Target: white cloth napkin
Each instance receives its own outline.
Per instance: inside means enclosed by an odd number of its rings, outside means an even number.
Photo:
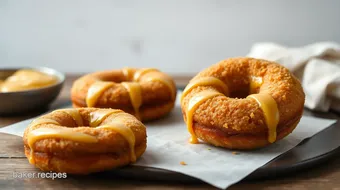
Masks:
[[[302,47],[292,48],[285,47],[274,43],[257,43],[252,47],[248,57],[251,57],[265,59],[277,62],[285,66],[299,78],[301,82],[306,95],[305,106],[310,109],[327,112],[331,108],[340,111],[340,45],[335,43],[327,42],[321,42]]]

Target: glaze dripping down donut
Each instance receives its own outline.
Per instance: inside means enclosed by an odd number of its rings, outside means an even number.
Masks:
[[[173,109],[176,96],[176,87],[172,78],[166,74],[156,69],[152,68],[137,69],[133,68],[124,68],[120,70],[105,71],[88,74],[80,78],[74,82],[71,92],[71,97],[74,107],[89,107],[110,108],[121,109],[136,116],[140,120],[144,121],[157,119],[169,113]]]
[[[264,60],[249,58],[232,58],[220,62],[202,71],[191,80],[183,92],[181,99],[181,105],[183,114],[190,134],[192,143],[197,143],[199,139],[214,145],[232,149],[252,149],[262,147],[272,143],[286,136],[294,130],[299,121],[302,116],[305,96],[300,83],[286,68],[276,63]]]
[[[75,174],[86,174],[110,169],[127,165],[136,161],[144,152],[146,148],[146,129],[144,125],[133,116],[120,110],[114,109],[82,108],[77,109],[67,109],[57,110],[36,119],[28,126],[24,133],[24,141],[25,153],[30,163],[44,171],[48,171],[63,172]]]

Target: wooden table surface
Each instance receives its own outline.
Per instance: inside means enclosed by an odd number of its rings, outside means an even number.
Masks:
[[[204,183],[190,183],[170,182],[148,181],[143,181],[124,179],[113,176],[105,176],[100,174],[85,176],[73,176],[69,175],[66,179],[47,179],[40,178],[36,179],[20,178],[14,176],[30,173],[39,173],[40,171],[28,163],[23,151],[23,143],[22,138],[15,136],[0,133],[0,189],[90,189],[110,189],[114,188],[125,189],[199,189],[216,189]],[[239,189],[272,189],[279,190],[287,189],[291,190],[302,189],[340,189],[340,159],[338,159],[339,154],[331,159],[312,168],[294,173],[274,179],[251,181],[243,181],[232,186],[229,188],[234,190]],[[57,100],[51,105],[51,109],[56,108],[69,102],[70,90],[72,83],[77,76],[72,75],[68,75],[63,89]],[[19,116],[3,117],[0,116],[0,127],[2,127],[26,119],[33,117],[42,113],[47,110],[41,111]],[[186,84],[189,78],[187,77],[175,77],[178,86],[182,86]],[[328,114],[333,118],[338,118],[333,114]]]

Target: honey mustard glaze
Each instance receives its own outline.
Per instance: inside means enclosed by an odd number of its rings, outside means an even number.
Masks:
[[[130,150],[130,160],[131,162],[135,162],[136,161],[135,148],[135,136],[133,132],[130,127],[125,124],[130,120],[134,120],[135,118],[131,115],[119,110],[112,115],[112,118],[111,116],[112,121],[106,123],[100,126],[97,127],[100,128],[101,128],[113,130],[123,136],[126,141],[128,142]]]
[[[147,73],[152,72],[159,72],[159,70],[152,68],[147,68],[143,69],[139,69],[138,71],[136,71],[133,77],[133,80],[137,82],[139,81],[141,77]]]
[[[75,122],[76,122],[77,126],[83,126],[84,124],[83,125],[83,120],[78,110],[76,109],[61,109],[53,111],[54,113],[57,112],[62,112],[67,114],[72,117]]]
[[[33,164],[35,163],[34,158],[34,143],[39,140],[51,138],[55,138],[66,139],[78,142],[89,143],[97,143],[98,139],[94,136],[86,134],[81,132],[75,131],[76,128],[71,128],[63,127],[57,122],[51,119],[45,119],[41,118],[31,123],[29,127],[33,127],[42,124],[46,124],[51,123],[59,126],[58,128],[41,128],[35,129],[29,132],[27,138],[28,142],[31,152],[29,162]],[[130,157],[132,162],[136,161],[135,150],[134,152],[135,142],[135,137],[133,131],[125,124],[127,119],[132,119],[131,116],[119,110],[113,110],[108,109],[104,110],[97,110],[91,113],[89,122],[92,127],[100,129],[100,128],[112,130],[122,135],[124,139],[128,142],[130,149]],[[110,122],[102,126],[98,126],[105,118],[112,114],[116,114],[116,117]]]
[[[29,126],[32,128],[36,127],[37,125],[46,124],[53,124],[58,125],[60,124],[56,121],[52,119],[44,118],[39,118],[34,120],[33,120]]]
[[[271,95],[265,93],[261,94],[253,94],[248,96],[247,98],[251,98],[255,100],[257,100],[256,101],[262,110],[264,114],[266,124],[268,128],[268,141],[271,143],[275,142],[277,133],[276,132],[277,125],[279,121],[279,113],[276,102],[275,101],[272,97]]]
[[[88,90],[86,99],[86,103],[88,107],[94,107],[96,104],[98,99],[102,94],[103,92],[115,84],[113,82],[103,81],[97,81],[93,83]]]
[[[123,76],[124,74],[125,79],[129,81],[133,79],[134,75],[134,70],[133,69],[128,67],[124,67],[122,70]]]
[[[140,69],[135,72],[132,77],[133,81],[134,82],[122,82],[123,87],[128,91],[130,99],[131,102],[135,113],[135,115],[139,120],[140,118],[140,114],[139,109],[142,104],[142,90],[139,82],[140,82],[141,78],[144,77],[143,81],[158,81],[162,83],[168,87],[170,89],[172,98],[173,100],[175,97],[175,90],[172,85],[171,81],[162,73],[158,70],[153,68],[148,68],[146,69]],[[126,76],[124,77],[129,79],[131,77],[132,69],[128,68],[124,68],[122,73]]]
[[[133,131],[123,123],[119,121],[113,121],[108,124],[97,127],[98,128],[107,129],[112,130],[118,133],[124,137],[127,141],[129,145],[130,151],[130,160],[131,162],[135,162],[136,160],[135,149],[134,151],[135,145],[135,137]]]
[[[171,99],[174,100],[176,92],[171,81],[168,77],[168,76],[160,72],[152,72],[145,74],[145,81],[157,81],[165,85],[170,91],[171,95]]]
[[[190,143],[194,144],[198,143],[198,140],[195,133],[193,129],[193,115],[197,108],[203,103],[207,100],[217,96],[224,95],[221,93],[211,89],[206,89],[208,90],[204,90],[192,96],[189,101],[188,104],[186,112],[186,122],[188,130],[191,135]]]
[[[33,144],[39,140],[51,138],[57,138],[66,139],[79,142],[90,143],[95,143],[98,141],[96,137],[86,134],[79,132],[74,131],[74,128],[70,128],[62,127],[64,128],[59,127],[61,128],[39,128],[31,131],[28,135],[28,144],[31,150],[31,157],[33,157],[29,159],[30,163],[34,164],[34,160],[33,155],[34,153]]]
[[[251,95],[250,95],[246,98],[251,98],[255,100],[256,101],[263,112],[265,120],[265,122],[268,128],[268,142],[272,143],[276,141],[277,132],[276,131],[279,120],[279,112],[276,101],[275,101],[271,95],[265,92],[260,92],[257,94],[253,94],[258,92],[260,87],[263,83],[263,81],[262,77],[258,77],[252,76],[250,78],[250,91]]]
[[[9,92],[22,91],[41,88],[49,86],[58,83],[58,78],[55,76],[50,75],[36,70],[24,69],[16,71],[13,75],[10,76],[0,84],[0,92]]]
[[[174,87],[173,86],[170,78],[166,75],[158,70],[154,68],[148,68],[144,69],[141,69],[137,71],[134,75],[134,81],[139,82],[139,81],[142,77],[146,78],[142,81],[157,81],[165,85],[170,90],[171,94],[171,98],[174,99],[175,97],[176,92]]]
[[[194,88],[198,86],[212,86],[221,88],[223,94],[226,95],[228,94],[228,87],[224,82],[219,79],[215,77],[204,77],[193,80],[189,83],[184,90],[181,97],[181,102],[182,102],[184,97]]]
[[[135,115],[139,120],[140,118],[140,116],[139,109],[142,104],[142,96],[141,87],[139,83],[137,82],[122,82],[123,87],[128,91],[131,103],[135,113]]]
[[[116,109],[100,109],[90,113],[90,121],[89,123],[90,127],[94,127],[99,126],[104,119],[110,115],[114,113],[122,113],[123,111]]]
[[[34,128],[39,125],[44,124],[51,124],[58,125],[60,124],[56,121],[52,119],[44,118],[39,118],[34,120],[30,123],[29,127],[32,128]],[[34,150],[33,148],[34,142],[31,142],[30,144],[30,139],[28,136],[28,143],[30,150],[30,157],[28,159],[31,164],[34,164],[35,163],[34,154]]]

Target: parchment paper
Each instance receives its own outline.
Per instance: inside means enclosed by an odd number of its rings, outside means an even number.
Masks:
[[[336,120],[321,119],[313,117],[303,116],[296,129],[286,138],[265,148],[253,151],[237,151],[238,154],[233,154],[232,151],[208,145],[203,143],[199,144],[192,144],[188,143],[189,135],[181,113],[179,101],[180,94],[179,92],[175,108],[171,114],[165,118],[157,121],[146,123],[148,136],[148,146],[146,151],[142,156],[135,164],[139,166],[146,166],[174,171],[194,177],[206,182],[216,187],[226,189],[231,185],[241,180],[257,169],[283,153],[291,149],[304,139],[312,136],[336,122]],[[0,129],[0,132],[21,136],[23,135],[23,131],[32,120],[30,119]],[[186,165],[179,164],[184,161]]]

